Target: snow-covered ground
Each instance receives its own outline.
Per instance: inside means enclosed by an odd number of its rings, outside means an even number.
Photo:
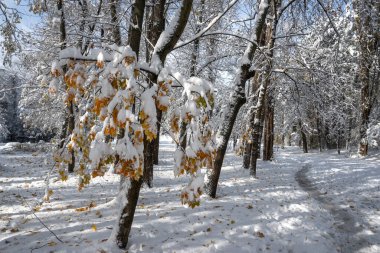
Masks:
[[[154,189],[142,188],[129,243],[128,252],[201,252],[316,252],[320,253],[347,252],[380,252],[380,156],[371,156],[365,159],[351,158],[330,153],[317,153],[303,154],[298,148],[290,147],[277,151],[273,162],[258,162],[258,179],[250,178],[249,171],[241,168],[241,158],[230,153],[226,156],[216,199],[203,197],[201,206],[194,209],[185,208],[181,205],[179,195],[182,188],[187,182],[186,178],[174,178],[172,169],[174,145],[166,139],[161,143],[160,165],[155,168]],[[110,174],[102,178],[96,178],[90,186],[79,193],[76,189],[76,179],[71,176],[67,182],[56,181],[53,175],[51,186],[54,192],[50,202],[36,207],[35,213],[63,242],[59,242],[30,211],[44,194],[44,179],[52,164],[49,153],[41,152],[29,152],[13,151],[0,146],[0,252],[111,252],[107,243],[114,221],[116,211],[114,198],[119,186],[118,177]]]

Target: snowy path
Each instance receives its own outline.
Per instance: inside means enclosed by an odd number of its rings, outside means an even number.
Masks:
[[[357,218],[353,216],[350,212],[349,208],[345,207],[341,207],[336,204],[335,201],[326,195],[328,193],[323,193],[319,191],[318,187],[312,182],[308,179],[307,174],[310,169],[311,165],[306,163],[296,174],[295,178],[299,185],[306,191],[310,194],[310,196],[320,202],[322,207],[331,213],[334,219],[333,227],[335,232],[331,236],[335,239],[336,243],[339,247],[339,251],[346,253],[352,253],[357,252],[363,247],[371,245],[363,236],[357,235],[363,230],[363,226],[357,223]]]
[[[173,178],[173,144],[165,142],[161,144],[160,165],[154,168],[154,189],[142,189],[135,216],[128,252],[178,252],[188,253],[231,252],[331,253],[340,252],[356,252],[356,248],[344,244],[345,239],[337,230],[345,214],[334,214],[308,192],[308,186],[299,186],[295,178],[304,178],[314,182],[309,190],[317,190],[321,193],[329,192],[321,196],[334,200],[331,206],[338,209],[348,209],[350,217],[344,226],[358,228],[355,238],[365,238],[372,246],[357,248],[358,252],[369,253],[379,252],[380,206],[379,186],[380,174],[377,158],[373,160],[347,159],[342,156],[315,153],[304,154],[297,148],[289,148],[277,151],[275,162],[258,162],[258,179],[250,178],[249,171],[241,168],[241,158],[230,153],[226,156],[216,199],[203,197],[201,206],[194,209],[185,208],[181,205],[179,195],[182,188],[187,182],[186,178]],[[44,153],[16,152],[8,154],[0,154],[0,253],[25,252],[65,252],[100,252],[109,248],[106,242],[114,222],[115,207],[116,203],[112,201],[118,190],[118,177],[109,173],[105,178],[98,178],[87,188],[80,192],[76,190],[76,178],[71,176],[67,182],[56,181],[53,175],[51,187],[54,191],[51,203],[46,203],[36,213],[65,243],[60,243],[32,216],[30,210],[21,200],[25,198],[31,204],[43,194],[43,179],[51,164],[44,165],[44,160],[50,156]],[[93,207],[80,212],[78,208],[89,207],[93,203]],[[299,172],[304,164],[314,164]],[[351,226],[353,220],[361,225]],[[123,252],[116,249],[107,252]]]
[[[311,154],[305,155],[302,159],[304,166],[298,173],[301,178],[300,183],[306,191],[309,191],[311,196],[317,200],[324,209],[329,210],[334,220],[331,227],[331,232],[341,252],[357,252],[376,253],[380,252],[380,155],[371,155],[365,158],[348,158],[343,155],[337,155],[335,152],[325,153],[316,152]]]

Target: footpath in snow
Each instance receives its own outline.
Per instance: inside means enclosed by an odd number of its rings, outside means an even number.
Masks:
[[[187,182],[186,178],[174,178],[172,169],[174,145],[166,139],[161,144],[160,165],[155,168],[154,189],[142,188],[129,243],[128,252],[257,252],[314,252],[323,253],[346,252],[380,252],[380,165],[379,156],[373,156],[365,159],[351,158],[330,153],[319,153],[303,154],[298,148],[290,147],[277,151],[273,162],[258,162],[258,180],[249,177],[249,171],[241,168],[242,159],[230,153],[226,156],[216,199],[203,196],[201,206],[194,209],[185,208],[181,205],[179,195],[182,188]],[[77,179],[72,175],[67,182],[59,182],[53,175],[51,186],[54,192],[50,202],[34,209],[35,213],[64,243],[59,242],[32,214],[29,206],[34,206],[44,193],[44,179],[51,166],[50,154],[42,152],[0,151],[0,252],[124,252],[108,246],[107,241],[113,227],[117,204],[114,200],[119,186],[118,176],[109,174],[102,178],[96,178],[89,187],[80,192],[76,190]]]

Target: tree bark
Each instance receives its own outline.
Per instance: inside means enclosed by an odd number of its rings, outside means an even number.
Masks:
[[[256,178],[257,176],[257,160],[259,156],[259,150],[261,142],[260,135],[260,130],[262,123],[263,119],[263,115],[265,108],[265,101],[268,87],[270,84],[270,72],[272,68],[274,51],[274,46],[277,26],[279,19],[278,12],[277,14],[278,9],[281,5],[281,0],[277,1],[271,1],[271,12],[274,17],[272,23],[267,25],[267,36],[266,36],[268,52],[267,55],[267,62],[265,67],[264,76],[259,89],[258,101],[257,101],[255,117],[251,119],[251,123],[253,127],[252,136],[252,144],[253,142],[252,150],[250,166],[250,175]]]
[[[109,2],[110,7],[110,11],[112,27],[112,36],[115,44],[120,46],[122,42],[121,40],[120,27],[118,20],[118,16],[119,0],[110,0],[110,4]],[[137,2],[139,2],[138,0]],[[145,2],[144,0],[143,2]]]
[[[267,105],[265,117],[265,122],[264,141],[263,160],[267,161],[272,159],[273,157],[273,152],[274,132],[274,100],[273,96],[270,91],[270,93],[268,94],[266,106]]]
[[[259,91],[258,100],[256,106],[256,111],[255,116],[250,119],[250,123],[252,127],[252,134],[251,138],[252,142],[252,146],[250,164],[250,175],[256,178],[257,160],[259,157],[261,141],[261,133],[264,110],[265,110],[265,99],[268,87],[270,83],[270,76],[269,72],[271,68],[271,63],[268,63],[266,68],[264,81],[262,79]]]
[[[139,180],[129,179],[129,184],[127,184],[127,181],[123,182],[123,187],[127,187],[127,191],[126,195],[127,201],[126,205],[121,209],[121,214],[118,218],[118,222],[119,230],[116,236],[116,241],[117,245],[121,248],[126,248],[133,221],[134,216],[137,204],[142,183],[141,177]]]
[[[340,130],[338,130],[337,139],[337,153],[340,154],[340,149],[341,149],[340,145],[340,141],[341,135]]]
[[[88,9],[87,0],[82,0],[78,2],[81,7],[82,13],[82,19],[79,26],[79,31],[80,35],[78,42],[78,48],[80,49],[82,54],[84,53],[84,46],[87,42],[86,41],[86,36],[84,36],[85,30],[86,20],[88,17]]]
[[[250,119],[255,117],[256,109],[252,107],[257,104],[257,98],[256,93],[257,93],[260,86],[260,78],[258,73],[256,73],[254,77],[250,79],[250,84],[247,89],[247,94],[250,98],[250,100],[246,103],[249,103],[249,107],[251,107],[249,111],[248,116],[249,121],[246,127],[247,128],[246,130],[248,135],[245,144],[246,145],[244,150],[243,165],[244,168],[249,169],[250,165],[252,149],[252,145],[253,145],[251,138],[250,133],[252,130],[252,126],[250,122]],[[263,43],[263,37],[265,37],[265,33],[261,34],[260,42],[260,46],[264,46],[265,44],[265,40]]]
[[[221,129],[219,131],[218,135],[222,142],[223,143],[219,144],[216,150],[216,155],[214,159],[214,163],[213,168],[208,170],[207,177],[205,184],[205,192],[214,199],[216,195],[217,186],[225,153],[227,148],[229,138],[235,121],[239,110],[246,100],[244,94],[242,90],[235,90],[231,99],[228,105],[228,113],[225,114]]]
[[[365,157],[368,153],[368,140],[367,133],[372,104],[371,102],[370,89],[370,71],[373,59],[372,57],[375,53],[374,47],[375,37],[371,30],[371,26],[370,1],[366,0],[360,1],[354,0],[353,5],[355,12],[355,26],[358,38],[357,41],[359,48],[358,70],[359,74],[359,81],[361,88],[361,96],[360,100],[361,116],[359,133],[360,135],[360,140],[358,154]]]
[[[252,146],[252,142],[251,144],[248,140],[245,144],[244,148],[243,163],[243,168],[248,169],[249,169],[251,154]]]
[[[151,62],[151,58],[154,48],[149,44],[156,45],[157,42],[161,34],[165,28],[165,6],[166,0],[155,0],[151,9],[148,15],[147,26],[147,38],[149,42],[147,44],[147,52],[146,59],[147,57],[147,62]],[[158,164],[159,148],[159,144],[161,125],[162,115],[162,111],[157,108],[156,110],[157,116],[157,138],[153,142],[152,150],[153,154],[153,159],[150,166],[151,171],[149,173],[152,177],[148,177],[143,180],[148,186],[152,186],[153,175],[153,164]],[[149,76],[150,82],[155,83],[157,82],[157,75],[150,74]]]
[[[243,56],[247,61],[240,64],[239,69],[236,74],[234,84],[234,89],[230,97],[230,99],[224,113],[224,117],[223,122],[217,133],[218,143],[214,160],[213,168],[208,170],[205,185],[205,192],[210,196],[214,198],[216,197],[217,186],[222,166],[228,143],[234,123],[235,123],[237,115],[241,107],[246,101],[245,94],[244,95],[246,81],[254,75],[254,72],[250,71],[252,60],[257,48],[257,44],[249,43]],[[252,36],[251,37],[252,41],[257,41],[262,32],[263,25],[264,25],[268,9],[268,4],[263,10],[263,12],[258,15],[255,22],[255,28],[252,32]]]
[[[68,109],[69,114],[68,117],[68,126],[67,131],[68,129],[68,134],[66,135],[71,135],[74,129],[75,125],[74,109],[74,105],[72,101],[69,102]],[[68,163],[68,172],[70,173],[74,172],[75,162],[75,157],[74,150],[72,150],[70,151],[71,155],[71,161],[72,162]]]
[[[302,124],[301,120],[299,120],[299,126],[300,130],[298,131],[300,131],[302,144],[303,150],[304,153],[308,153],[307,137]]]
[[[65,118],[64,123],[60,136],[61,139],[59,143],[59,148],[63,148],[66,137],[72,134],[72,132],[75,126],[74,110],[74,106],[71,100],[66,107],[65,110]],[[66,34],[65,14],[63,0],[58,0],[57,4],[57,8],[61,15],[60,16],[60,37],[59,41],[61,46],[60,45],[61,50],[63,50],[67,47]],[[72,161],[68,163],[68,172],[71,173],[74,171],[75,163],[75,155],[73,150],[68,152],[70,152],[71,160]],[[63,75],[65,75],[67,69],[65,66],[63,69]]]

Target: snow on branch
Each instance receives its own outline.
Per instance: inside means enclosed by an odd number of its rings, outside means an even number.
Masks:
[[[175,46],[173,50],[175,50],[182,47],[187,45],[192,42],[200,38],[201,37],[208,31],[225,15],[239,0],[232,0],[225,9],[221,12],[213,19],[211,21],[204,29],[200,31],[191,38],[183,42],[179,43]]]
[[[176,13],[174,17],[171,21],[169,26],[162,32],[156,44],[153,52],[152,61],[152,66],[159,69],[166,57],[172,50],[179,39],[184,30],[186,26],[187,22],[192,6],[193,0],[183,0],[181,6]]]

